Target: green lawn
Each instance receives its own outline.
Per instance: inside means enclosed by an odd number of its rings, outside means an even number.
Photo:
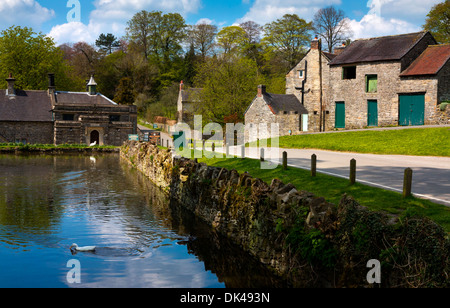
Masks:
[[[251,159],[218,159],[220,158],[209,159],[203,158],[198,161],[204,162],[211,166],[222,167],[230,170],[234,169],[241,173],[248,171],[253,177],[261,179],[270,184],[273,178],[277,178],[281,180],[285,183],[290,183],[297,187],[298,190],[303,190],[308,191],[324,198],[331,203],[338,204],[340,200],[345,193],[354,197],[361,205],[365,206],[374,211],[381,211],[398,216],[415,214],[429,217],[442,226],[448,232],[450,232],[450,208],[425,200],[414,198],[413,197],[404,199],[400,193],[385,190],[360,184],[350,185],[348,180],[334,177],[318,173],[317,177],[311,177],[310,172],[306,170],[294,168],[290,168],[285,171],[281,166],[274,170],[261,170],[259,161]]]
[[[440,128],[425,128],[392,130],[345,132],[321,134],[314,134],[280,137],[280,148],[316,149],[349,152],[400,155],[431,156],[450,156],[450,128],[446,127]]]

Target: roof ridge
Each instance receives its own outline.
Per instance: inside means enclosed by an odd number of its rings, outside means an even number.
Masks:
[[[370,40],[380,39],[394,37],[404,36],[409,35],[422,33],[424,35],[430,31],[424,30],[421,31],[408,33],[392,35],[388,35],[375,37],[367,38],[359,38],[353,41],[353,42],[367,40],[367,41]]]

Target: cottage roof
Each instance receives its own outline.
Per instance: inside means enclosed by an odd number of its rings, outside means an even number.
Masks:
[[[330,65],[339,65],[352,64],[364,62],[389,61],[400,60],[423,38],[427,35],[431,35],[429,32],[424,31],[420,32],[398,35],[356,40],[352,43],[339,55],[330,62]]]
[[[51,114],[52,106],[51,99],[47,92],[48,91],[30,91],[16,90],[14,98],[6,95],[6,90],[0,90],[0,121],[27,122],[52,122],[52,112]]]
[[[291,113],[292,111],[297,112],[300,114],[308,114],[308,112],[304,106],[300,102],[296,96],[292,94],[277,94],[265,93],[263,97],[266,102],[270,108],[275,114],[286,111]]]
[[[204,89],[198,88],[191,88],[187,89],[181,90],[182,102],[195,102],[199,101],[200,92]]]
[[[429,46],[400,76],[406,76],[429,75],[436,75],[450,59],[450,43],[445,45],[433,45]]]
[[[83,92],[56,92],[55,99],[56,97],[56,104],[61,105],[75,105],[86,106],[97,105],[106,106],[117,105],[116,103],[104,96],[100,94],[94,95],[89,95],[89,93]]]

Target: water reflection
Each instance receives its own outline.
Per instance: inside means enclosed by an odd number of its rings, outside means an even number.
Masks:
[[[250,257],[216,234],[200,221],[172,202],[140,173],[121,162],[115,154],[98,157],[59,156],[53,157],[32,156],[28,157],[0,156],[0,287],[192,287],[196,288],[211,287],[279,287],[284,285]],[[66,264],[71,259],[79,260],[82,267],[82,283],[75,285],[67,283],[66,275],[69,270]],[[69,248],[72,243],[77,243],[81,246],[93,245],[98,247],[95,253],[79,253],[72,255]]]

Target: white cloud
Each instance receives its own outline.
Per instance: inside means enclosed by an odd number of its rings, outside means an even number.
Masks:
[[[245,15],[236,22],[239,23],[251,20],[263,25],[269,22],[271,22],[282,17],[286,14],[296,14],[308,21],[312,20],[316,12],[321,8],[331,5],[337,5],[341,3],[341,0],[306,0],[302,1],[294,0],[256,0],[251,8]]]
[[[34,27],[39,26],[43,23],[49,20],[55,16],[55,11],[41,6],[37,1],[33,0],[0,0],[0,27],[9,27],[13,25],[29,26]]]
[[[58,44],[69,42],[75,42],[82,41],[93,44],[101,33],[113,33],[116,37],[120,37],[124,36],[128,21],[138,12],[144,10],[151,11],[158,10],[167,13],[180,13],[183,17],[188,14],[197,12],[201,5],[201,0],[96,0],[94,3],[95,9],[90,13],[89,20],[89,24],[75,23],[67,23],[53,27],[48,35],[53,37]]]
[[[366,38],[401,34],[415,32],[420,31],[420,27],[399,19],[389,19],[379,16],[375,14],[368,14],[363,17],[360,21],[352,20],[349,21],[351,30],[353,31],[353,40],[361,38]]]

